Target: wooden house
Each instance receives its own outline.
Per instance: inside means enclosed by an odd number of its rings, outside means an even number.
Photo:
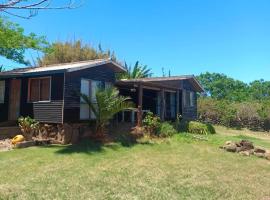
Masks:
[[[60,123],[58,124],[78,122],[90,119],[94,119],[95,117],[86,104],[80,99],[80,93],[84,93],[94,99],[94,94],[97,88],[104,88],[113,85],[119,88],[121,94],[130,96],[138,108],[138,117],[139,125],[141,122],[142,112],[146,110],[158,115],[164,120],[174,120],[177,114],[181,114],[185,118],[190,118],[195,119],[197,115],[197,93],[204,90],[194,76],[184,76],[153,78],[147,78],[116,81],[116,73],[126,72],[124,68],[114,61],[105,59],[94,60],[72,63],[54,65],[43,67],[22,68],[9,71],[0,72],[0,122],[9,121],[16,121],[19,116],[30,116],[43,123]]]

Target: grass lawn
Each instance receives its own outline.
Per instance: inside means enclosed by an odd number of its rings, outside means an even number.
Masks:
[[[254,157],[245,157],[238,154],[225,152],[217,147],[227,140],[239,140],[243,138],[251,140],[256,144],[270,149],[270,137],[265,134],[257,134],[247,131],[238,131],[228,130],[217,126],[218,134],[207,137],[209,141],[196,141],[189,135],[177,135],[170,139],[158,144],[138,144],[126,147],[119,144],[113,144],[105,147],[86,142],[78,146],[60,146],[36,147],[0,153],[0,199],[192,199],[196,200],[201,199],[252,199],[265,200],[270,199],[270,161]]]

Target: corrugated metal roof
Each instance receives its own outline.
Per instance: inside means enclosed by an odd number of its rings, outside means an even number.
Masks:
[[[125,71],[125,69],[119,64],[109,59],[98,59],[94,60],[91,60],[78,62],[59,64],[51,65],[40,67],[34,67],[20,68],[8,71],[0,72],[0,76],[3,75],[22,75],[32,73],[52,72],[55,71],[64,71],[71,72],[80,70],[88,68],[102,65],[107,64],[112,64],[116,67],[119,68],[120,71]]]

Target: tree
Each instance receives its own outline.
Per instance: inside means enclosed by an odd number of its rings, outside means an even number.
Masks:
[[[121,111],[126,109],[130,109],[134,108],[134,106],[129,97],[120,96],[119,91],[115,88],[112,87],[101,90],[102,89],[98,90],[97,91],[95,95],[96,99],[96,103],[88,96],[84,94],[81,94],[82,99],[87,103],[91,111],[93,111],[93,112],[96,117],[96,134],[100,136],[102,136],[105,132],[105,128],[108,123],[110,119],[112,119],[114,115]]]
[[[34,16],[37,14],[38,10],[59,9],[70,9],[75,8],[81,5],[83,1],[75,0],[65,0],[59,3],[54,3],[58,1],[48,0],[4,0],[0,2],[0,12],[3,12],[8,14],[11,15],[24,18],[29,18]],[[25,15],[19,14],[14,13],[15,10],[20,10],[29,11],[29,13]]]
[[[48,46],[48,44],[45,39],[45,37],[39,37],[34,34],[35,33],[26,34],[24,33],[24,29],[22,28],[17,24],[9,21],[5,18],[0,18],[0,56],[1,56],[19,63],[25,64],[29,64],[29,62],[25,60],[24,55],[26,50],[31,49],[41,51],[45,51]]]
[[[224,99],[234,101],[241,101],[246,100],[249,98],[248,89],[248,84],[245,83],[241,81],[230,78],[223,74],[205,72],[207,73],[201,74],[197,77],[197,78],[203,86],[206,91],[207,95],[213,98],[218,99]]]
[[[100,45],[98,50],[89,45],[84,44],[79,40],[78,40],[74,42],[57,42],[53,43],[44,55],[43,57],[38,59],[38,64],[41,66],[47,66],[45,65],[64,63],[82,61],[96,59],[107,58],[111,58],[112,60],[116,60],[114,53],[109,50],[107,51],[103,51]]]
[[[127,66],[126,62],[125,65],[126,72],[120,74],[119,79],[133,79],[142,78],[151,77],[152,73],[151,74],[151,69],[148,69],[147,65],[140,65],[138,60],[133,67],[129,66]]]

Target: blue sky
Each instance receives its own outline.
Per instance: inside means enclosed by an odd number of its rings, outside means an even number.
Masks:
[[[199,74],[206,71],[223,73],[246,82],[262,78],[270,81],[270,0],[158,0],[86,0],[85,6],[72,10],[43,11],[30,20],[11,18],[23,26],[26,32],[34,32],[40,35],[46,35],[49,41],[80,39],[95,46],[101,43],[104,48],[109,48],[115,51],[118,58],[132,64],[137,60],[150,67],[156,76],[161,76],[163,67],[173,75],[190,74]],[[0,62],[16,67],[19,65],[0,58]],[[38,55],[33,52],[26,55],[29,57]]]

